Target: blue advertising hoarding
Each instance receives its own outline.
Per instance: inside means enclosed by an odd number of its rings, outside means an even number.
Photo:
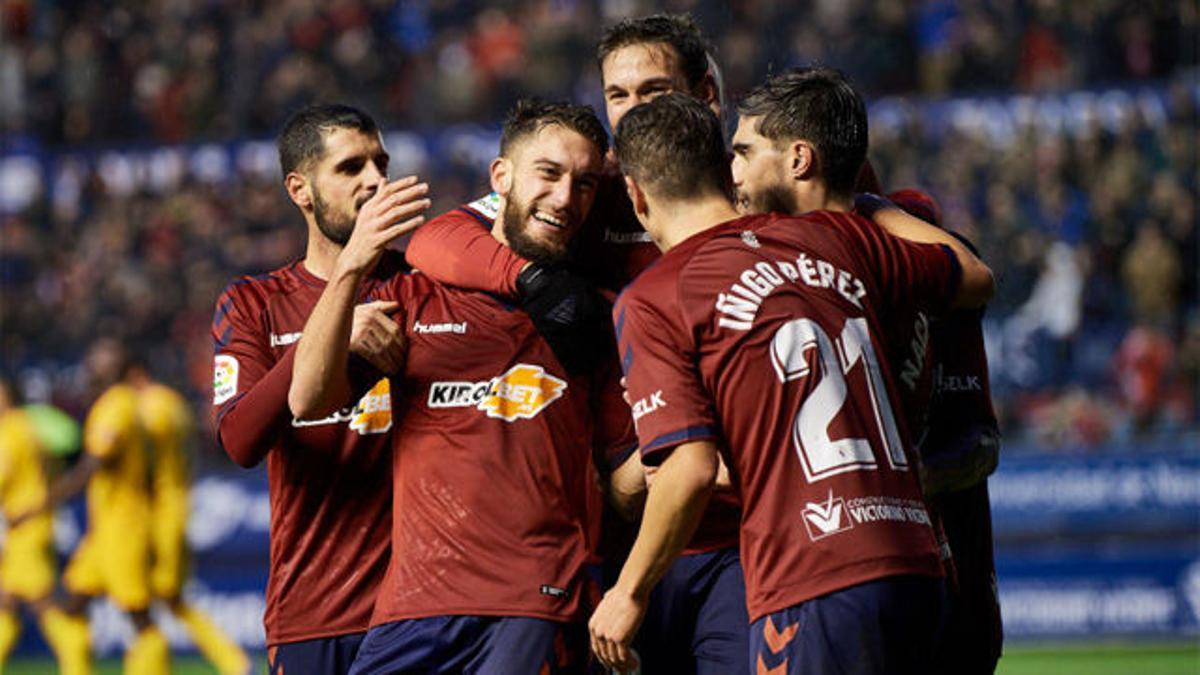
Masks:
[[[1200,453],[1193,449],[1139,456],[1132,447],[1120,453],[1099,456],[1031,455],[1013,450],[990,480],[1000,595],[1006,634],[1012,640],[1109,636],[1179,636],[1200,634]],[[269,503],[264,470],[203,475],[194,483],[188,537],[193,553],[193,576],[184,596],[208,613],[241,644],[251,649],[265,648],[262,619],[269,546]],[[131,628],[116,609],[104,601],[91,608],[94,648],[99,655],[118,654],[131,637]],[[81,499],[57,515],[56,532],[60,552],[65,556],[75,547],[84,525]],[[158,607],[155,614],[175,649],[186,652],[192,648],[182,628]],[[23,652],[45,649],[33,630],[24,632]]]

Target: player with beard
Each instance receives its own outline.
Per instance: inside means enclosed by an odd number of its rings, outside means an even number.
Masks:
[[[915,304],[931,308],[981,304],[992,292],[991,272],[951,237],[893,208],[876,214],[912,238],[940,245],[908,243],[848,212],[855,181],[866,152],[866,114],[860,98],[839,78],[825,77],[820,99],[802,112],[819,130],[808,142],[797,169],[806,176],[813,210],[798,218],[778,214],[738,217],[724,179],[726,168],[720,121],[688,96],[667,95],[629,112],[617,129],[617,153],[638,216],[666,254],[627,289],[613,312],[634,406],[644,461],[662,466],[647,503],[638,539],[615,587],[608,592],[590,621],[593,648],[607,666],[627,669],[633,663],[628,646],[645,609],[649,591],[691,533],[715,481],[718,453],[723,453],[743,501],[741,550],[745,562],[753,667],[758,672],[923,672],[938,617],[941,565],[896,404],[894,381],[881,358],[880,307]]]
[[[367,114],[346,105],[324,105],[305,108],[288,119],[277,141],[286,191],[305,219],[308,233],[305,257],[269,273],[237,279],[219,297],[212,326],[215,356],[213,402],[219,442],[235,463],[249,468],[266,459],[271,510],[270,556],[265,623],[271,673],[346,673],[367,629],[375,595],[387,565],[390,521],[390,439],[392,416],[388,374],[399,368],[403,353],[399,326],[388,316],[392,303],[364,302],[355,306],[352,343],[356,401],[320,419],[299,421],[288,414],[287,399],[296,342],[354,228],[355,216],[370,197],[399,232],[416,226],[429,203],[424,197],[427,187],[410,177],[387,183],[388,156],[376,123]],[[387,277],[402,264],[397,255],[385,255],[376,280]]]
[[[738,505],[732,490],[722,488],[714,497],[704,520],[680,560],[657,587],[637,645],[646,672],[688,672],[732,674],[744,671],[747,642],[743,576],[737,550]],[[685,15],[660,14],[624,20],[608,28],[596,48],[608,121],[614,129],[625,113],[639,104],[671,92],[687,92],[720,114],[720,88],[710,46],[693,21]],[[497,244],[485,229],[495,216],[495,193],[446,216],[435,219],[416,231],[405,252],[409,262],[428,275],[456,286],[478,289],[521,300],[535,320],[544,301],[538,297],[548,285],[540,280],[564,273],[549,270],[539,261]],[[616,293],[661,255],[633,213],[615,162],[610,153],[589,220],[576,241],[572,268],[596,286]],[[612,489],[624,504],[638,504],[646,492],[639,459],[635,453],[610,468]],[[634,535],[627,521],[606,518],[607,577],[613,578]],[[574,331],[576,335],[599,329],[611,334],[611,322],[601,328]],[[559,292],[570,284],[556,281]],[[626,516],[636,520],[636,511]]]
[[[299,419],[320,418],[346,403],[352,386],[348,357],[352,304],[364,291],[399,304],[408,346],[402,368],[391,380],[398,407],[394,437],[392,553],[368,633],[351,672],[467,672],[514,673],[578,672],[586,654],[582,624],[601,496],[594,479],[595,465],[633,449],[632,424],[619,387],[615,352],[606,364],[574,374],[563,364],[527,314],[490,294],[451,288],[420,273],[398,275],[375,287],[369,280],[382,251],[397,234],[372,199],[367,202],[299,341],[289,398],[291,409]],[[489,167],[497,217],[489,226],[490,237],[533,258],[552,263],[562,259],[592,206],[607,144],[605,131],[589,108],[570,104],[519,102],[505,123],[499,155]]]
[[[881,311],[889,359],[898,383],[905,418],[921,458],[922,487],[949,549],[955,574],[951,586],[948,626],[938,646],[938,672],[955,673],[993,672],[1000,653],[1002,638],[991,538],[991,522],[986,480],[998,463],[999,432],[988,392],[988,374],[980,324],[982,309],[963,309],[933,318],[915,307],[890,306]],[[812,209],[816,203],[811,176],[797,169],[821,128],[806,112],[817,101],[825,81],[819,70],[780,74],[749,94],[739,105],[740,120],[732,142],[735,155],[732,168],[740,212],[801,214]],[[930,197],[917,190],[901,190],[892,195],[898,206],[940,227],[940,212]],[[869,198],[860,200],[860,210],[878,207],[879,201]]]

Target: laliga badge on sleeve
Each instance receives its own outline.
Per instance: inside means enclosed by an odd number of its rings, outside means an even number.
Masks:
[[[214,361],[213,405],[219,405],[230,399],[237,393],[239,364],[235,357],[227,355],[216,355]]]

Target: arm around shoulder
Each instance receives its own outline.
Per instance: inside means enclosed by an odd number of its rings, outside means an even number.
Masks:
[[[894,236],[917,243],[942,244],[953,254],[961,271],[961,282],[952,306],[959,308],[974,308],[984,306],[994,296],[995,282],[991,269],[956,237],[946,231],[907,213],[898,207],[875,195],[862,195],[856,202],[856,208],[872,218],[877,225]],[[879,202],[867,203],[864,198],[873,198]]]

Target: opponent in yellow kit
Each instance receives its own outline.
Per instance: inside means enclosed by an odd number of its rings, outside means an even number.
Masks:
[[[170,388],[152,381],[142,367],[134,366],[126,379],[138,390],[140,418],[149,443],[151,467],[151,551],[150,586],[152,595],[166,603],[174,615],[181,620],[199,650],[222,675],[239,675],[249,672],[251,665],[249,657],[202,612],[184,601],[180,592],[187,577],[188,557],[185,534],[188,516],[190,479],[187,457],[187,443],[193,428],[192,416],[183,397]]]
[[[33,612],[47,641],[58,660],[60,671],[68,674],[87,673],[87,624],[62,612],[50,602],[55,575],[52,516],[48,511],[20,520],[19,515],[33,511],[46,501],[48,489],[41,438],[35,419],[18,406],[19,396],[9,381],[0,379],[0,506],[9,525],[0,552],[0,673],[20,634],[19,606],[23,605]]]
[[[137,633],[124,657],[124,672],[128,675],[169,673],[169,649],[164,635],[152,622],[149,612],[150,499],[148,443],[140,420],[138,392],[126,381],[130,362],[121,344],[109,339],[99,339],[89,351],[84,364],[93,388],[107,387],[95,401],[84,423],[82,457],[67,473],[54,483],[42,505],[24,517],[51,511],[83,489],[87,489],[87,531],[68,564],[63,576],[63,587],[67,594],[63,609],[82,620],[90,599],[103,595],[127,614]]]

